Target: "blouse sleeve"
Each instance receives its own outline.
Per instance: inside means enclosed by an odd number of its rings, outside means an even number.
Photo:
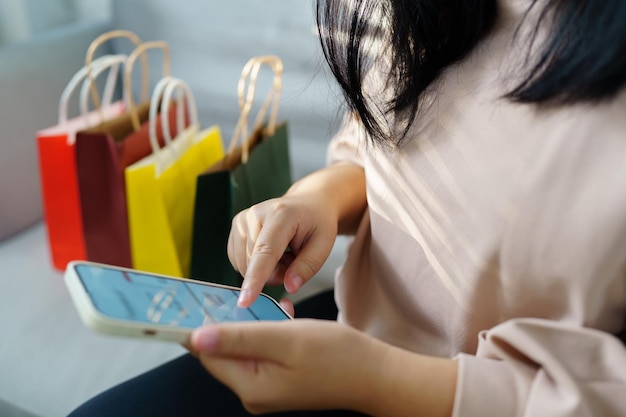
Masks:
[[[558,322],[540,319],[513,319],[479,334],[479,347],[475,356],[464,354],[458,355],[459,375],[453,417],[478,416],[484,417],[523,416],[579,417],[626,416],[626,348],[618,338],[602,331],[572,326]]]
[[[331,165],[339,163],[350,163],[362,166],[364,165],[364,157],[366,144],[365,137],[365,133],[358,120],[358,117],[347,111],[344,117],[341,125],[338,131],[331,140],[327,152],[327,164]]]

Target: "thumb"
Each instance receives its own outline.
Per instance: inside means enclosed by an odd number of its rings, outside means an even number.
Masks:
[[[331,239],[318,238],[309,240],[297,254],[285,272],[284,284],[285,288],[289,293],[294,294],[321,269],[328,257],[335,242]]]
[[[237,358],[275,359],[280,349],[291,342],[282,330],[281,323],[270,323],[256,322],[251,325],[250,323],[234,323],[225,326],[219,325],[201,327],[193,331],[190,338],[190,345],[196,353]]]

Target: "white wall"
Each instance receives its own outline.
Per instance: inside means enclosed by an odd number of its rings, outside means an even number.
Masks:
[[[111,0],[0,0],[0,45],[26,40],[39,33],[77,21],[89,21],[105,19],[111,16]]]

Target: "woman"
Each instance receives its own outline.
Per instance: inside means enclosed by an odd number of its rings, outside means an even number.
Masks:
[[[283,415],[468,416],[616,416],[626,414],[626,348],[615,335],[626,328],[626,101],[626,3],[619,0],[557,0],[319,1],[318,17],[324,53],[347,98],[350,110],[329,148],[329,166],[297,182],[284,197],[259,204],[234,218],[228,250],[233,265],[245,276],[240,306],[250,305],[265,282],[283,283],[292,294],[319,271],[338,233],[354,234],[345,265],[337,273],[335,296],[339,310],[338,322],[311,320],[204,327],[195,331],[189,345],[207,372],[191,356],[180,359],[112,390],[82,409],[84,415],[209,415],[246,415],[235,395],[249,413],[289,412]],[[353,410],[298,412],[293,410]]]

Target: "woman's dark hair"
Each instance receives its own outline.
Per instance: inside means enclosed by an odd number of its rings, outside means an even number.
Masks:
[[[417,115],[422,95],[445,68],[466,56],[492,29],[496,20],[498,0],[317,0],[317,22],[324,55],[347,100],[349,107],[358,114],[364,127],[375,141],[385,143],[400,143]],[[542,7],[529,43],[529,69],[518,86],[505,96],[517,102],[556,105],[610,99],[626,84],[626,0],[531,0],[529,8]],[[394,93],[391,99],[382,103],[370,100],[363,91],[363,79],[372,62],[368,40],[382,37],[388,40],[390,58],[387,85]],[[380,116],[390,116],[407,122],[399,137],[392,137]],[[551,34],[541,47],[539,54],[530,54],[531,45],[536,42],[539,29],[551,24]]]

